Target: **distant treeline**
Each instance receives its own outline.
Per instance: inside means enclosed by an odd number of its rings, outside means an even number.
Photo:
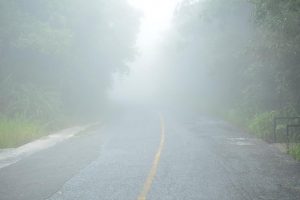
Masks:
[[[37,0],[0,0],[0,115],[13,118],[20,116],[30,119],[41,119],[46,120],[53,119],[60,113],[66,113],[72,115],[86,115],[93,114],[101,110],[105,102],[105,93],[110,85],[112,73],[119,70],[127,70],[124,63],[134,55],[134,46],[139,24],[138,13],[134,10],[123,0],[115,0],[111,1],[103,0],[47,0],[43,1]]]

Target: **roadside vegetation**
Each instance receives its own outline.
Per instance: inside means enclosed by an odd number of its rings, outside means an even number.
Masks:
[[[19,146],[28,142],[34,139],[40,138],[41,137],[45,135],[45,131],[44,126],[43,128],[39,122],[37,122],[20,118],[6,118],[2,117],[1,119],[0,117],[0,148],[13,148]]]
[[[278,116],[284,117],[300,115],[300,95],[299,91],[300,81],[300,28],[299,24],[300,14],[300,0],[219,0],[191,1],[184,2],[173,21],[174,26],[163,46],[165,50],[161,57],[168,57],[168,72],[174,76],[165,79],[165,89],[161,94],[167,94],[168,98],[181,104],[180,100],[172,98],[176,96],[187,96],[194,101],[198,101],[198,106],[192,106],[196,109],[216,114],[240,126],[266,141],[271,141],[273,132],[273,117]],[[285,126],[282,124],[277,127],[279,134],[279,142],[284,142],[284,136]],[[296,159],[300,157],[299,145],[296,145],[290,152]],[[295,131],[300,135],[300,127]],[[291,141],[291,143],[299,143],[300,141]],[[189,100],[184,104],[189,104]]]
[[[117,0],[112,2],[93,0],[87,2],[83,0],[48,0],[44,1],[34,0],[30,1],[4,0],[0,2],[0,118],[0,148],[14,147],[44,135],[56,129],[68,126],[79,121],[86,121],[97,118],[106,108],[106,93],[111,84],[112,74],[117,71],[126,71],[125,61],[131,59],[135,53],[133,49],[138,28],[138,13],[122,0]]]
[[[295,159],[300,160],[300,144],[296,144],[292,145],[292,146],[289,152]]]

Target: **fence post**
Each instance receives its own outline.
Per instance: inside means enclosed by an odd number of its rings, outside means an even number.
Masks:
[[[277,119],[276,116],[273,120],[273,143],[276,143],[277,138],[276,137],[276,129],[277,123]]]
[[[290,149],[289,146],[289,125],[286,126],[287,140],[287,152],[288,154]]]

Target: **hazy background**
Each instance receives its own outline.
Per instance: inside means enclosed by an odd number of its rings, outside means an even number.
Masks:
[[[0,0],[0,115],[5,127],[16,127],[20,124],[20,131],[26,123],[37,132],[45,129],[62,127],[83,120],[91,120],[106,116],[110,109],[120,104],[143,104],[161,108],[168,107],[190,110],[220,117],[267,135],[267,130],[274,116],[294,116],[299,114],[300,95],[299,91],[300,77],[299,61],[300,39],[299,29],[300,5],[299,0],[227,0],[159,0],[114,0],[110,1],[100,0],[92,0],[88,2],[81,0],[49,0],[45,1],[33,0]]]
[[[160,75],[164,66],[159,59],[161,55],[161,45],[167,37],[167,34],[170,30],[172,26],[172,20],[176,9],[180,4],[181,0],[166,0],[162,1],[154,0],[129,0],[130,5],[137,9],[142,14],[141,16],[139,32],[137,36],[136,44],[137,54],[135,58],[132,62],[128,63],[129,71],[126,75],[121,74],[115,76],[114,86],[111,95],[113,99],[120,101],[146,103],[152,103],[157,98],[157,93],[160,88],[160,81],[162,81]]]

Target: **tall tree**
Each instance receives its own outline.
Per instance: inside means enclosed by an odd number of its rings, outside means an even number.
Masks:
[[[134,45],[138,27],[138,13],[124,1],[120,0],[107,1],[101,0],[93,0],[88,2],[81,0],[48,0],[44,1],[34,0],[30,1],[20,0],[1,0],[0,5],[0,71],[1,95],[0,100],[1,108],[0,112],[11,113],[24,113],[24,103],[19,103],[26,95],[28,108],[43,102],[44,107],[51,102],[51,97],[66,110],[77,113],[90,112],[97,110],[105,98],[105,93],[110,84],[112,73],[126,68],[126,61],[134,56]],[[31,92],[36,91],[48,91],[46,96],[41,92]],[[32,110],[32,115],[40,115]],[[37,94],[42,100],[38,101]]]

